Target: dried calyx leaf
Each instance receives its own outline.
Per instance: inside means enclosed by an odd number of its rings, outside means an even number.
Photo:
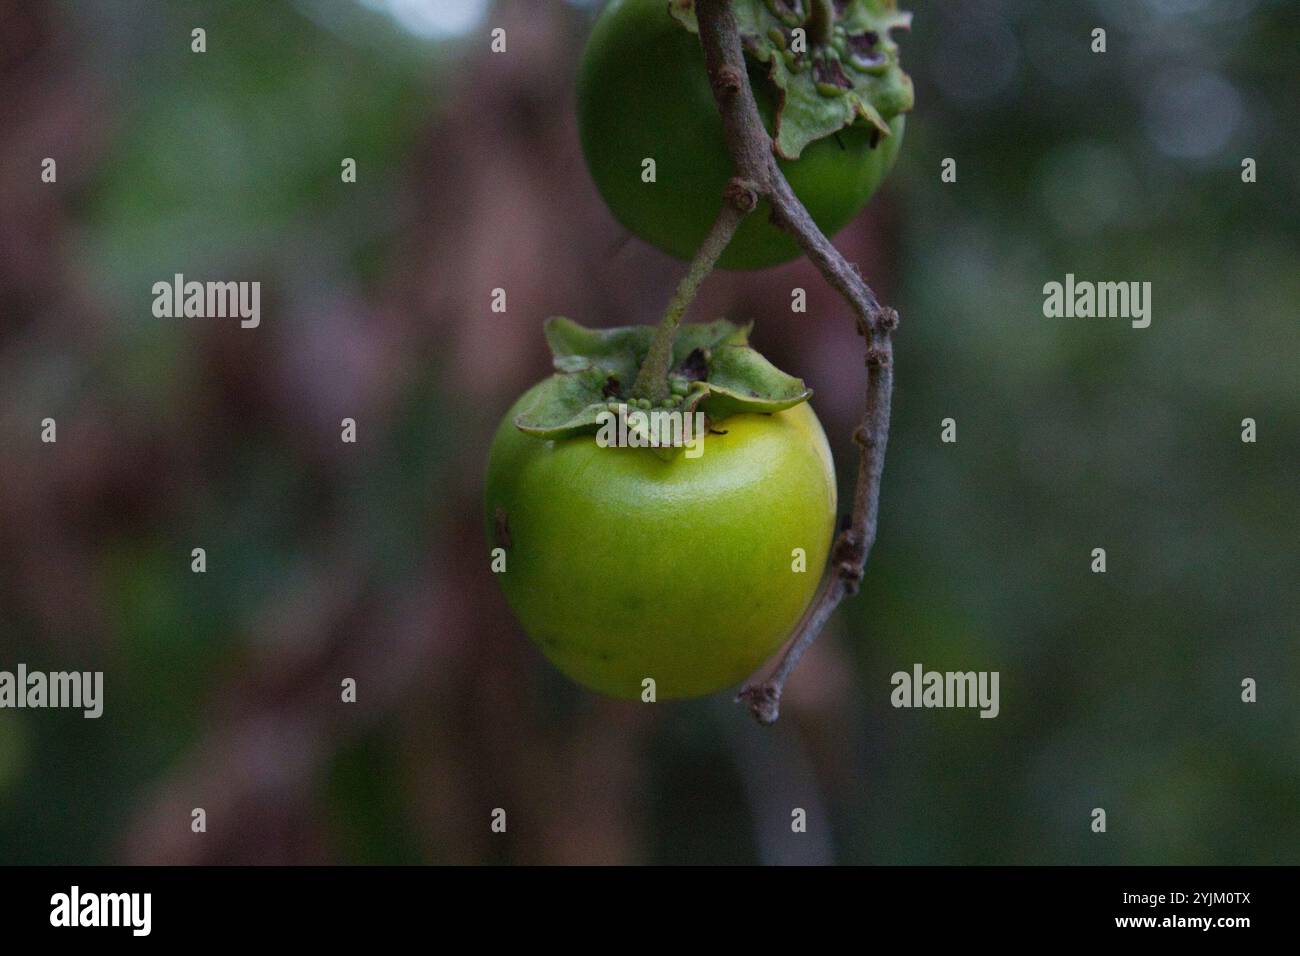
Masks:
[[[648,409],[649,405],[629,393],[656,330],[651,325],[591,330],[565,318],[551,318],[544,327],[556,371],[536,392],[534,400],[516,416],[514,424],[522,431],[540,438],[557,439],[598,432],[604,413],[621,404]],[[723,319],[712,322],[680,325],[674,343],[669,382],[672,395],[660,405],[663,409],[685,413],[701,412],[713,423],[742,412],[774,413],[806,401],[813,392],[799,379],[780,371],[747,343],[752,323],[741,326]]]
[[[795,160],[809,143],[828,137],[856,122],[868,123],[882,138],[891,135],[889,124],[898,114],[910,111],[913,103],[912,81],[899,65],[899,51],[890,31],[910,29],[911,14],[898,11],[895,0],[733,0],[733,12],[747,56],[763,65],[778,95],[773,134],[778,156]],[[669,0],[671,14],[689,31],[698,33],[694,0]]]

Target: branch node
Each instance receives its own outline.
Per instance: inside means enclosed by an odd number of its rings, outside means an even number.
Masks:
[[[861,579],[862,573],[862,567],[865,560],[865,551],[861,537],[852,529],[842,533],[837,537],[833,550],[832,559],[837,566],[857,566],[856,577]]]
[[[722,65],[715,74],[715,95],[727,100],[733,99],[742,91],[742,79],[737,70],[729,65]]]
[[[731,178],[724,190],[724,200],[739,211],[746,214],[752,212],[758,203],[758,188],[756,184],[749,180],[737,176]]]
[[[878,347],[874,347],[868,350],[866,357],[866,365],[870,368],[881,368],[889,364],[889,359],[888,350]]]
[[[751,712],[758,722],[763,725],[771,725],[778,719],[781,693],[781,686],[769,681],[761,684],[747,684],[736,697],[736,703],[744,702],[748,704]]]
[[[858,593],[864,574],[863,569],[859,566],[845,563],[836,570],[842,584],[845,597],[851,597]]]

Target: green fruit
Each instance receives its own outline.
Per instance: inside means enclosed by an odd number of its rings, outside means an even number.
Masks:
[[[616,218],[626,229],[676,257],[689,260],[702,242],[720,207],[722,192],[733,171],[705,68],[699,39],[668,15],[668,0],[612,0],[597,19],[583,55],[578,81],[578,122],[583,155],[602,197]],[[892,135],[882,136],[863,120],[806,146],[797,160],[778,160],[794,191],[825,234],[833,235],[858,213],[893,166],[903,134],[905,117],[900,113],[887,122]],[[719,263],[725,269],[756,269],[790,260],[800,253],[792,237],[770,223],[767,203],[763,203],[744,221]],[[761,113],[770,133],[777,92],[764,73],[765,67],[751,63],[750,78]],[[655,159],[656,182],[642,182],[643,160]]]
[[[770,415],[746,413],[729,416],[706,436],[698,458],[680,454],[666,461],[644,448],[600,447],[592,434],[548,441],[519,431],[514,422],[545,382],[527,392],[506,415],[495,436],[488,465],[486,508],[489,543],[506,551],[506,570],[497,575],[508,601],[530,638],[559,669],[583,685],[616,697],[638,698],[645,678],[654,678],[658,699],[702,696],[740,682],[775,652],[794,629],[817,588],[834,530],[836,488],[831,454],[820,423],[806,402]],[[805,571],[793,571],[795,548],[806,553]]]

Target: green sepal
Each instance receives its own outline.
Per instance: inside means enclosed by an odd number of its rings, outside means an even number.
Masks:
[[[544,336],[552,353],[554,369],[561,373],[572,373],[594,368],[603,369],[620,381],[630,385],[653,338],[654,329],[649,326],[636,326],[605,329],[590,329],[563,317],[552,317],[544,323]]]
[[[911,13],[898,11],[895,0],[837,0],[830,4],[833,20],[828,42],[817,44],[806,34],[815,0],[733,0],[733,12],[746,55],[766,67],[768,77],[779,91],[773,137],[779,157],[796,160],[809,143],[826,138],[858,121],[873,127],[882,138],[891,135],[889,124],[897,115],[911,110],[914,98],[912,81],[899,64],[899,49],[890,31],[910,29]],[[670,13],[689,31],[699,33],[693,0],[669,0]],[[797,54],[792,48],[794,28],[805,28],[806,50]]]
[[[598,432],[602,413],[621,403],[632,404],[630,391],[656,331],[651,325],[591,330],[565,318],[551,318],[545,324],[545,334],[557,372],[540,385],[530,403],[515,416],[514,425],[529,435],[554,440]],[[740,325],[721,319],[709,323],[683,324],[677,331],[669,380],[677,386],[678,403],[668,410],[704,413],[711,424],[743,412],[769,414],[786,409],[807,400],[813,392],[801,380],[778,369],[748,344],[752,323]],[[680,449],[656,448],[661,457],[670,457]]]
[[[747,345],[724,345],[713,350],[709,359],[708,389],[692,407],[704,412],[711,421],[720,421],[731,415],[747,412],[768,414],[787,409],[808,400],[813,391],[801,380],[779,370],[760,353]]]
[[[515,426],[526,433],[549,439],[565,438],[597,430],[599,413],[607,409],[607,401],[600,392],[607,377],[598,370],[588,369],[577,372],[556,374],[547,379],[536,393],[533,401],[515,417]]]

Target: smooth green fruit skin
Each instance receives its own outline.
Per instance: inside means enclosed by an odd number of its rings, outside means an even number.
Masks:
[[[657,699],[702,696],[739,683],[775,653],[799,621],[818,585],[834,531],[836,488],[831,453],[819,421],[806,403],[773,415],[736,414],[715,425],[727,434],[707,434],[700,457],[663,461],[648,449],[600,447],[591,435],[551,442],[529,436],[514,427],[513,418],[533,394],[530,390],[503,419],[490,451],[486,493],[487,533],[490,547],[506,547],[498,532],[500,512],[509,531],[505,570],[496,576],[525,631],[557,668],[582,685],[615,697],[639,698],[646,678],[654,678]],[[795,548],[806,552],[805,571],[795,572]]]
[[[681,260],[693,257],[719,211],[722,193],[733,169],[706,74],[699,39],[670,18],[667,0],[612,0],[598,17],[583,55],[577,86],[579,134],[586,163],[606,204],[623,227]],[[825,234],[834,235],[860,211],[894,164],[906,124],[901,114],[890,122],[892,134],[870,148],[871,130],[861,122],[806,147],[798,160],[778,162],[794,191]],[[769,222],[770,209],[765,201],[744,221],[718,264],[727,269],[757,269],[787,261],[801,254],[792,237]],[[770,133],[774,99],[770,82],[758,77],[761,65],[750,70],[755,96]],[[643,160],[656,160],[656,182],[642,182]]]

